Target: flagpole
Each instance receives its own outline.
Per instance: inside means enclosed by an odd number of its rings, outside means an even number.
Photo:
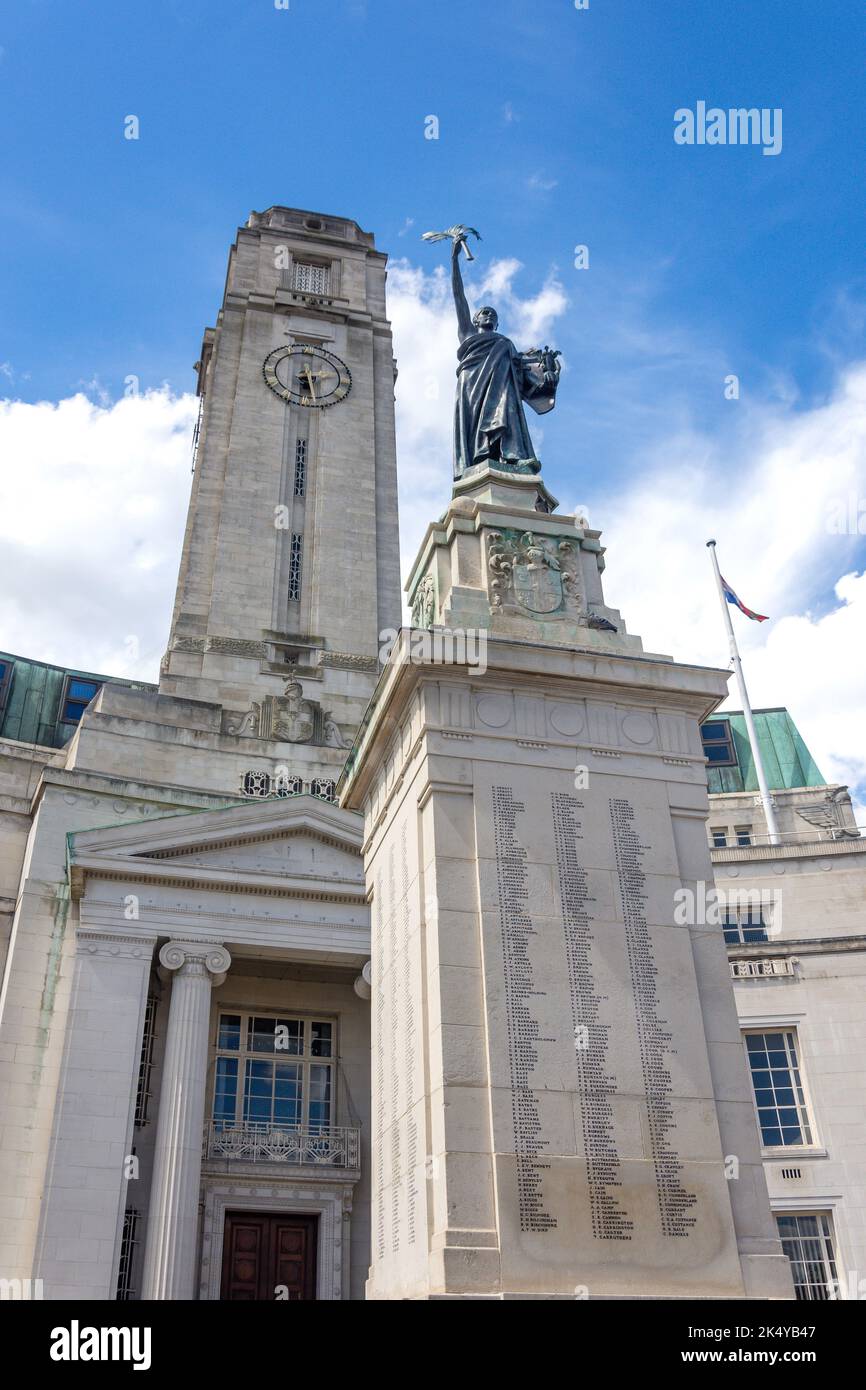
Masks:
[[[729,640],[729,644],[741,700],[745,722],[767,825],[770,844],[781,844],[781,838],[760,752],[757,735],[728,604],[725,594],[716,554],[716,541],[712,539],[706,543],[710,550],[717,587]]]

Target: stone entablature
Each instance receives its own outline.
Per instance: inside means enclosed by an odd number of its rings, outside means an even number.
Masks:
[[[249,952],[283,953],[296,959],[334,959],[360,969],[369,957],[369,917],[360,859],[361,826],[358,817],[313,797],[268,803],[253,802],[200,815],[162,818],[146,826],[130,825],[76,834],[70,843],[70,880],[82,927],[104,933],[122,921],[125,935],[213,938]]]

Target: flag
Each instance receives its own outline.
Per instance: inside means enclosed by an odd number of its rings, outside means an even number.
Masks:
[[[766,615],[761,615],[751,610],[743,604],[732,588],[723,577],[720,576],[723,590],[727,602],[737,607],[749,618],[756,621],[761,622],[768,620]]]

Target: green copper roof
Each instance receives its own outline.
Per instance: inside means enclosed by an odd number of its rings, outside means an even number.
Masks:
[[[787,710],[783,708],[753,710],[761,757],[770,789],[776,790],[825,785],[824,779]],[[744,718],[740,711],[714,713],[706,723],[729,720],[738,766],[708,766],[708,783],[710,793],[758,791],[758,784]]]
[[[67,678],[100,684],[111,683],[135,689],[156,689],[152,684],[56,666],[0,652],[0,737],[48,747],[61,747],[74,735],[78,720],[65,718]]]

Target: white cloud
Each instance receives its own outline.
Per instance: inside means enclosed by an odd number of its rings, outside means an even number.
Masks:
[[[539,172],[534,172],[527,180],[527,187],[533,191],[549,192],[558,186],[558,180],[547,178]]]
[[[98,406],[80,394],[59,403],[0,402],[0,551],[5,579],[0,599],[0,645],[7,651],[78,668],[155,680],[166,641],[190,484],[190,439],[197,408],[194,396],[174,397],[165,390]]]
[[[591,514],[608,548],[605,588],[608,601],[621,608],[629,629],[641,635],[648,650],[673,653],[680,660],[727,667],[727,644],[705,541],[715,537],[721,571],[747,606],[771,616],[772,622],[758,625],[732,610],[753,706],[788,706],[824,776],[866,788],[866,660],[866,576],[857,574],[860,536],[831,529],[834,517],[852,512],[851,502],[866,495],[866,363],[850,367],[840,376],[832,400],[799,413],[778,404],[744,410],[739,430],[724,446],[693,431],[660,442],[647,458],[644,476],[605,501],[605,515]],[[740,704],[732,681],[731,708]]]

